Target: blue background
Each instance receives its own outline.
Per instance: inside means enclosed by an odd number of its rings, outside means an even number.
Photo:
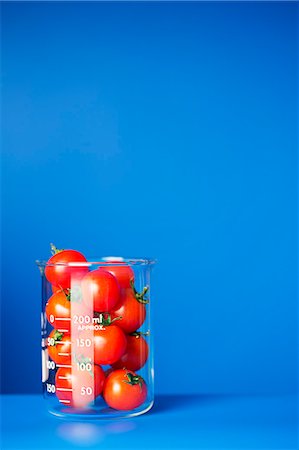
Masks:
[[[297,318],[296,313],[296,191],[297,169],[296,142],[296,4],[292,3],[121,3],[2,3],[2,144],[3,148],[2,165],[2,390],[7,393],[40,393],[40,279],[34,260],[48,256],[48,243],[54,241],[58,247],[79,249],[88,256],[113,254],[156,257],[160,262],[153,274],[153,300],[155,331],[156,387],[158,393],[294,393],[296,389]]]

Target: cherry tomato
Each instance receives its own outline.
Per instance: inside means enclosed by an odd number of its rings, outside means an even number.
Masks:
[[[125,352],[121,358],[115,363],[111,365],[115,369],[120,369],[125,368],[129,370],[136,371],[143,367],[148,357],[148,345],[146,341],[140,334],[134,335],[127,335],[127,347]]]
[[[114,369],[111,367],[105,370],[105,377],[107,378],[110,373],[112,373]]]
[[[104,270],[109,272],[110,273],[115,276],[119,284],[120,288],[130,288],[132,282],[133,284],[134,282],[134,272],[133,270],[128,264],[124,263],[118,263],[122,265],[109,265],[102,270]]]
[[[115,370],[107,378],[104,387],[103,396],[107,404],[112,408],[120,410],[129,410],[137,408],[146,400],[147,394],[147,387],[145,382],[142,377],[131,371],[125,370]]]
[[[118,326],[114,325],[110,325],[108,326],[103,326],[103,328],[99,330],[95,330],[93,339],[94,343],[94,363],[103,365],[111,364],[119,360],[124,353],[126,349],[127,340],[124,333]]]
[[[47,339],[47,347],[49,355],[53,361],[57,364],[71,364],[71,339],[69,334],[57,331],[54,328]]]
[[[117,306],[117,308],[111,311],[111,315],[112,319],[119,317],[122,317],[116,324],[123,329],[127,333],[131,333],[139,329],[143,323],[145,319],[146,315],[146,309],[143,303],[141,303],[137,300],[133,290],[130,288],[122,291],[121,302]]]
[[[90,398],[95,398],[101,394],[105,380],[105,375],[103,370],[100,366],[94,365],[90,372],[86,370],[81,371],[77,371],[74,375],[71,368],[59,368],[56,374],[55,381],[56,391],[56,395],[61,402],[67,406],[78,406],[83,407],[90,403]],[[74,396],[73,394],[77,389],[79,396],[79,405],[74,405]],[[92,389],[91,393],[86,389],[87,387]]]
[[[110,273],[101,269],[97,269],[90,272],[82,279],[82,291],[83,299],[87,305],[93,300],[94,310],[98,312],[108,312],[116,305],[118,301],[120,296],[120,292],[119,285],[115,277]]]
[[[52,247],[56,253],[49,259],[45,268],[45,275],[47,279],[52,285],[65,289],[70,288],[72,279],[79,281],[89,270],[87,266],[85,265],[80,266],[80,263],[86,263],[87,261],[83,254],[77,251],[73,250],[58,250],[53,245]]]
[[[60,328],[65,329],[70,333],[71,323],[71,306],[69,298],[67,291],[58,290],[50,298],[46,306],[46,315],[48,320],[54,328]]]
[[[51,285],[52,292],[54,295],[54,293],[63,291],[64,290],[60,287],[53,285]]]

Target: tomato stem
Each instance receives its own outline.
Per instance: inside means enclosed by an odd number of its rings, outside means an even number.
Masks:
[[[54,335],[53,333],[53,338],[55,342],[55,345],[57,341],[61,341],[63,336],[63,333],[58,331],[59,330],[55,330]]]
[[[50,247],[52,255],[54,255],[58,253],[63,251],[65,249],[59,249],[52,243],[50,243]]]
[[[120,316],[113,318],[111,321],[111,323],[115,322],[115,321],[123,319],[122,318],[122,316]]]
[[[140,387],[140,389],[142,389],[142,385],[144,380],[143,379],[142,377],[138,375],[134,375],[130,372],[126,372],[126,375],[128,379],[128,381],[124,380],[122,381],[125,382],[125,383],[133,386],[135,385],[139,385]]]
[[[136,336],[134,337],[139,338],[141,336],[148,336],[150,335],[150,331],[148,329],[148,331],[144,333],[145,332],[136,331],[132,333],[129,334],[132,336]]]
[[[118,320],[121,320],[122,318],[122,316],[114,317],[116,318],[111,319],[111,314],[107,313],[102,313],[97,312],[93,313],[100,319],[100,325],[107,326],[111,325],[113,323]]]
[[[130,282],[131,288],[133,289],[134,295],[137,301],[142,304],[147,304],[149,303],[149,299],[145,298],[145,295],[148,293],[149,287],[147,286],[146,285],[140,293],[136,290],[133,279],[131,279]]]
[[[62,292],[65,296],[68,301],[72,300],[71,299],[71,290],[68,288],[64,289],[60,286],[62,285],[58,285],[58,286],[60,289],[61,290],[57,292]]]

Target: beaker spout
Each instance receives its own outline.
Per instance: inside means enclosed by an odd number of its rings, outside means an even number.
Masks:
[[[44,265],[41,261],[37,260],[35,261],[42,276],[44,275]]]

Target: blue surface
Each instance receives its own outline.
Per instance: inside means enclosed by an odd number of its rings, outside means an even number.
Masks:
[[[55,450],[72,448],[141,449],[222,449],[272,449],[297,450],[297,405],[296,398],[291,396],[277,397],[202,396],[191,396],[164,395],[156,397],[156,404],[151,412],[137,418],[118,421],[69,422],[54,417],[45,412],[45,403],[41,396],[17,395],[2,396],[3,408],[5,412],[3,416],[3,440],[1,448],[5,449],[51,449]]]
[[[4,392],[38,392],[40,388],[40,281],[35,259],[49,256],[48,243],[79,249],[90,257],[98,255],[154,256],[160,261],[153,275],[153,323],[155,330],[156,387],[158,393],[291,393],[296,391],[297,328],[296,303],[296,195],[297,167],[296,144],[297,129],[296,12],[299,4],[286,2],[119,3],[77,2],[2,2],[2,117],[3,226],[2,387]],[[182,369],[196,378],[194,383],[181,383]]]

